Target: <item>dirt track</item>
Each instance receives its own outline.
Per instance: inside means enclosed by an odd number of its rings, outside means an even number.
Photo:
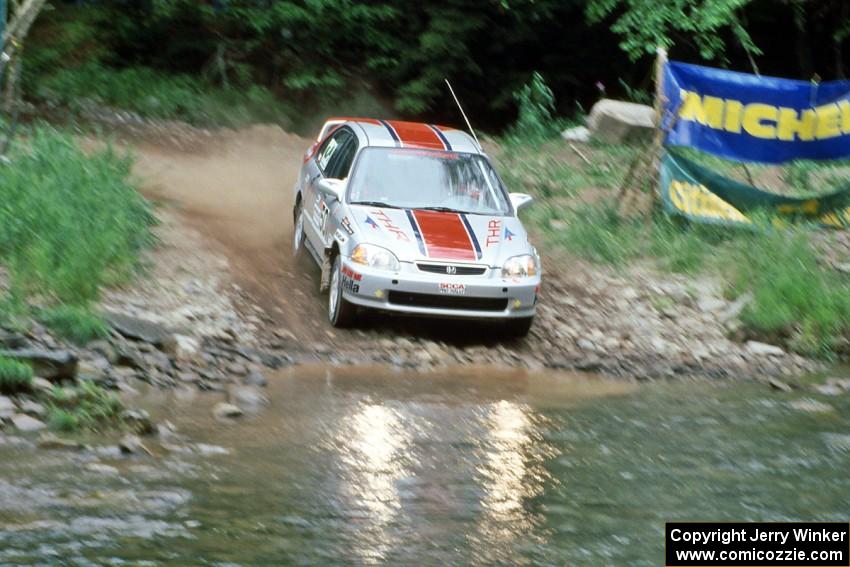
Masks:
[[[245,130],[217,132],[214,138],[199,141],[188,151],[144,141],[136,146],[137,160],[135,172],[143,181],[143,190],[150,198],[175,204],[182,217],[191,225],[222,247],[230,261],[237,281],[258,301],[279,324],[306,338],[324,335],[325,323],[322,301],[317,292],[316,273],[307,265],[293,266],[289,245],[292,227],[292,189],[300,164],[300,157],[310,142],[273,126],[256,126]]]
[[[234,278],[275,321],[277,326],[292,331],[305,347],[316,341],[334,343],[338,350],[358,350],[357,341],[364,334],[334,331],[327,321],[325,307],[326,296],[318,293],[318,269],[310,262],[295,264],[290,254],[292,189],[301,164],[301,157],[311,141],[270,125],[258,125],[238,131],[220,130],[207,137],[199,136],[190,143],[177,145],[156,141],[149,137],[136,142],[134,151],[137,159],[134,172],[143,181],[142,190],[150,199],[173,205],[183,220],[215,243],[230,260]],[[462,325],[460,330],[433,320],[409,320],[374,316],[365,316],[358,328],[388,336],[403,334],[425,335],[458,344],[494,344],[493,333],[469,333],[465,330],[476,325]]]

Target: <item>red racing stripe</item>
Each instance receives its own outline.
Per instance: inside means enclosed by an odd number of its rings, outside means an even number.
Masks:
[[[473,261],[477,259],[474,247],[460,215],[456,213],[446,213],[430,211],[413,211],[415,217],[430,258],[438,259],[465,260]]]
[[[427,124],[399,121],[387,121],[397,133],[404,147],[408,147],[424,149],[434,149],[443,150],[447,149],[440,138]]]
[[[379,120],[373,118],[351,117],[345,117],[341,116],[337,117],[327,117],[325,122],[331,121],[356,122],[360,122],[378,125],[380,124]]]

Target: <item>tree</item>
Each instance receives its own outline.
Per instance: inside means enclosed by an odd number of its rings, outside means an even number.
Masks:
[[[732,36],[749,55],[761,53],[740,21],[741,10],[755,0],[590,0],[586,9],[587,18],[592,23],[599,23],[609,18],[614,19],[611,29],[621,37],[620,47],[634,60],[653,53],[658,46],[670,48],[677,44],[687,43],[695,47],[703,59],[726,61],[727,43],[722,32],[731,32]]]
[[[9,113],[16,107],[17,89],[20,74],[21,56],[24,40],[39,13],[45,5],[46,0],[23,0],[13,2],[7,15],[6,10],[0,11],[0,15],[4,18],[3,24],[0,28],[0,70],[0,85],[5,93],[4,110]],[[0,144],[0,158],[5,159],[14,131],[17,120],[16,112]],[[12,61],[11,69],[7,64]],[[0,0],[5,5],[5,0]]]

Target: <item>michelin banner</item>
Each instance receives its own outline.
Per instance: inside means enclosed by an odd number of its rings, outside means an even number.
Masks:
[[[791,220],[802,220],[837,227],[850,227],[850,185],[829,194],[810,198],[793,198],[766,192],[717,174],[669,150],[662,158],[661,169],[661,183],[663,207],[668,214],[681,216],[693,221],[720,224],[734,224],[743,225],[753,223],[748,216],[757,211],[763,211],[768,214],[787,217]]]
[[[688,146],[723,157],[744,162],[780,163],[798,159],[820,160],[850,158],[850,81],[837,81],[817,83],[766,77],[669,61],[664,69],[665,126],[669,129],[665,144],[675,146]]]

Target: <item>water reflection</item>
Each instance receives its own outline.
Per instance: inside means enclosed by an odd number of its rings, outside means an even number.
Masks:
[[[543,494],[546,483],[552,479],[544,464],[543,454],[548,458],[557,455],[557,451],[543,441],[538,432],[543,420],[541,416],[537,416],[529,406],[505,400],[488,405],[484,422],[487,430],[482,442],[481,463],[477,470],[483,490],[481,502],[482,513],[475,533],[469,538],[475,549],[476,558],[487,563],[498,562],[522,563],[521,558],[514,553],[518,545],[544,542],[542,535],[534,532],[539,521],[529,506],[530,500]]]
[[[355,545],[354,550],[364,562],[372,563],[384,559],[386,552],[399,542],[387,527],[402,508],[397,484],[398,480],[407,475],[406,456],[410,442],[410,436],[398,412],[378,404],[361,404],[355,413],[342,421],[338,439],[343,482],[341,490],[347,496],[349,509],[363,511],[365,527],[369,536]]]

